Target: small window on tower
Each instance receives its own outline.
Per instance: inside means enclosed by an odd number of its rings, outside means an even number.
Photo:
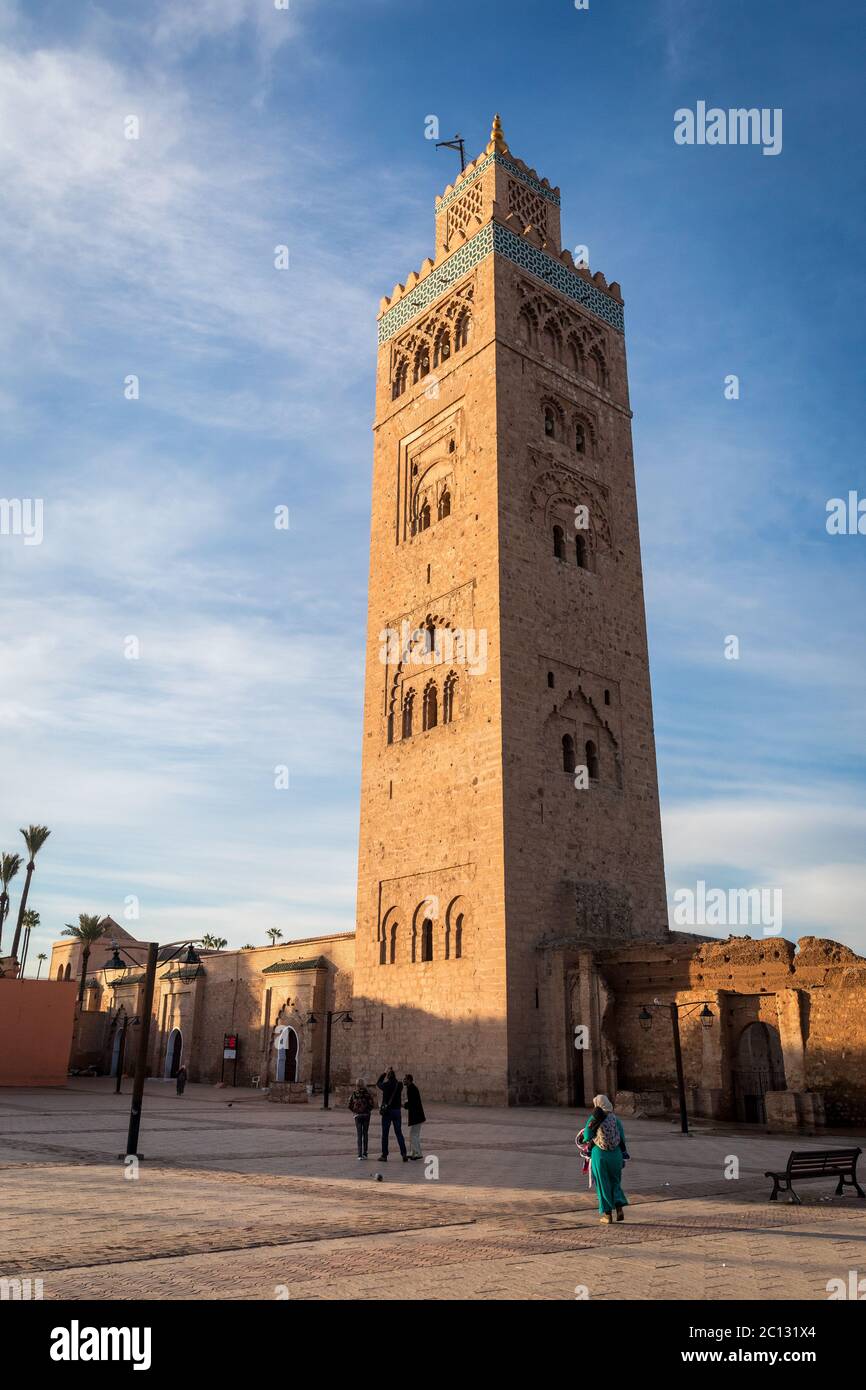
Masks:
[[[587,556],[588,556],[587,545],[585,537],[578,535],[575,542],[576,550],[576,559],[578,567],[584,569],[588,569]]]
[[[443,519],[449,516],[451,511],[451,500],[450,493],[446,486],[443,490],[440,496],[438,506],[438,519]]]
[[[548,671],[547,676],[547,684],[549,688],[554,688],[555,682],[554,674],[552,671]]]
[[[555,525],[553,529],[553,548],[555,557],[560,560],[565,560],[564,532],[561,526]]]
[[[586,764],[590,780],[595,781],[599,780],[599,763],[597,747],[593,740],[588,740],[585,746]]]
[[[585,452],[586,439],[584,426],[578,421],[575,430],[575,444],[576,452],[581,453]]]
[[[609,689],[604,689],[604,701],[605,705],[611,705],[611,697]]]
[[[433,961],[433,924],[431,920],[425,919],[422,925],[421,961]]]
[[[563,770],[567,773],[575,773],[575,749],[574,740],[571,735],[565,734],[562,739],[563,765]]]
[[[552,407],[548,406],[544,410],[544,432],[546,437],[555,439],[556,431],[555,415]]]

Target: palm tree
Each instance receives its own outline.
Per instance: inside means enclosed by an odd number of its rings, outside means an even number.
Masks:
[[[227,946],[227,939],[210,934],[205,934],[201,939],[201,946],[208,949],[221,950]]]
[[[240,948],[243,950],[248,950],[255,949],[255,946],[251,943],[247,943]]]
[[[82,913],[79,917],[79,923],[78,927],[68,924],[61,935],[74,937],[83,947],[81,976],[78,997],[78,1007],[82,1008],[84,991],[91,946],[104,935],[103,920],[97,915],[86,914]]]
[[[11,951],[11,955],[16,958],[23,924],[23,919],[26,909],[30,883],[35,867],[35,856],[44,844],[50,834],[50,830],[43,826],[30,825],[26,830],[22,828],[20,832],[23,835],[28,852],[27,872]]]
[[[283,933],[278,927],[274,927],[267,930],[266,934],[270,937],[272,945],[276,945],[277,941],[282,938]]]
[[[46,953],[40,952],[37,956],[38,963],[36,978],[38,980],[41,972],[42,964],[47,958]]]
[[[2,892],[0,892],[0,943],[2,943],[2,931],[4,923],[9,911],[9,899],[8,886],[10,881],[17,873],[21,864],[21,856],[17,854],[9,854],[4,852],[0,857],[0,882],[2,882]]]
[[[24,932],[20,970],[20,974],[23,979],[24,976],[31,933],[32,930],[39,926],[40,922],[40,914],[34,910],[29,909],[25,912],[23,922],[24,928]]]

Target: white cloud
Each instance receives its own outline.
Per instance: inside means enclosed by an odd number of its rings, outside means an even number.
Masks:
[[[699,878],[710,887],[775,887],[782,888],[785,937],[812,934],[837,939],[866,955],[866,921],[862,905],[866,898],[866,808],[831,786],[812,787],[806,796],[800,786],[768,790],[756,788],[746,797],[713,797],[676,804],[662,813],[667,875],[671,895],[679,888],[693,888]],[[717,928],[709,927],[708,935],[720,934]]]

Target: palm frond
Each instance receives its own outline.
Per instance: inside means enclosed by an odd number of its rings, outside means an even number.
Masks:
[[[51,833],[47,827],[35,825],[30,825],[27,829],[21,828],[20,832],[24,838],[31,862]]]

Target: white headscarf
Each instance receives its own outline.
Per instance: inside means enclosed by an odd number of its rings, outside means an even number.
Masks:
[[[593,1105],[604,1110],[606,1114],[612,1113],[614,1109],[612,1102],[606,1095],[600,1094],[593,1098]]]

